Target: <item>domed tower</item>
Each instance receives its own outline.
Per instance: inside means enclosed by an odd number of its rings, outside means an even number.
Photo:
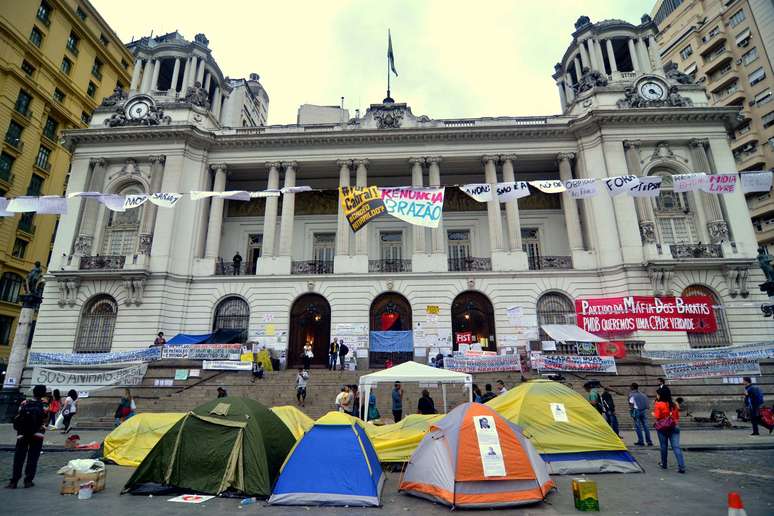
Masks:
[[[579,17],[575,24],[572,42],[565,52],[561,62],[556,64],[553,76],[559,90],[563,114],[581,114],[591,109],[610,108],[637,108],[671,106],[706,105],[707,99],[702,88],[694,84],[690,77],[678,71],[673,63],[662,64],[655,37],[659,30],[648,14],[644,15],[639,25],[634,25],[625,21],[613,19],[594,23],[586,16]]]

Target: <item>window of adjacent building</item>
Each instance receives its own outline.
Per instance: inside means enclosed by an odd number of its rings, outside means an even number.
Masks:
[[[715,50],[711,53],[705,56],[704,59],[705,62],[710,62],[712,61],[721,54],[727,51],[724,43],[723,45],[721,45]]]
[[[34,233],[34,224],[33,226],[34,218],[34,212],[25,212],[21,214],[21,216],[18,225],[18,229],[25,232],[30,233]]]
[[[12,272],[5,272],[0,280],[0,300],[11,303],[17,303],[19,300],[19,296],[23,282],[22,276]]]
[[[765,73],[764,68],[760,67],[748,75],[748,79],[751,86],[759,83],[765,79]]]
[[[719,26],[716,26],[712,29],[711,29],[708,35],[710,39],[716,37],[720,32]]]
[[[70,74],[72,69],[73,63],[69,58],[65,57],[64,57],[60,65],[60,69],[64,74],[68,75]]]
[[[37,174],[32,174],[28,187],[26,195],[29,196],[40,196],[42,189],[45,179]]]
[[[93,76],[101,80],[102,76],[102,72],[101,72],[103,64],[101,60],[99,58],[95,58],[91,72]]]
[[[38,153],[36,158],[35,165],[45,170],[50,170],[49,158],[52,151],[48,148],[42,145],[41,145]]]
[[[746,19],[745,11],[741,9],[733,14],[729,20],[729,26],[733,28],[738,25]]]
[[[32,43],[37,47],[41,47],[44,36],[41,30],[36,27],[33,27],[29,38]]]
[[[21,143],[21,136],[23,131],[23,127],[15,121],[11,120],[8,127],[5,137],[5,141],[11,145],[18,148]]]
[[[402,260],[403,240],[403,235],[401,231],[385,231],[380,233],[380,251],[381,259],[387,261],[398,261]]]
[[[87,15],[83,9],[79,6],[76,9],[76,16],[82,20],[83,21],[85,21],[87,19]]]
[[[92,118],[90,114],[84,111],[83,111],[81,115],[81,118],[82,122],[86,124],[90,124]]]
[[[765,90],[755,96],[754,101],[753,100],[754,105],[761,105],[767,103],[771,100],[772,96],[772,90]]]
[[[101,33],[99,38],[102,45],[106,47],[109,43],[109,39],[103,34]]]
[[[56,88],[55,89],[53,93],[53,97],[56,101],[61,103],[64,102],[65,96],[65,95],[60,89]]]
[[[711,298],[713,302],[713,309],[717,326],[717,330],[713,333],[703,333],[687,332],[689,346],[692,348],[699,348],[725,346],[730,346],[732,342],[727,320],[725,310],[717,294],[705,286],[701,285],[690,285],[683,290],[681,296],[706,296]]]
[[[124,69],[128,69],[129,65],[129,64],[125,59],[121,59],[121,65]]]
[[[15,110],[23,115],[28,116],[30,105],[32,100],[32,96],[27,92],[23,90],[20,90],[15,104]]]
[[[15,159],[10,155],[4,152],[0,153],[0,179],[7,181],[9,181],[11,177],[11,173],[12,169]]]
[[[754,61],[758,58],[758,52],[757,47],[754,47],[748,51],[744,54],[742,56],[742,61],[744,65],[747,65]]]
[[[90,81],[87,87],[87,93],[90,97],[94,98],[96,94],[97,87],[94,83]]]
[[[692,55],[693,54],[693,50],[691,45],[688,45],[680,51],[680,56],[681,54],[682,59],[686,59]]]
[[[774,123],[774,111],[772,111],[762,117],[761,121],[764,128],[766,128],[771,127]]]
[[[736,42],[739,47],[745,47],[750,44],[751,35],[751,31],[748,27],[736,36]]]
[[[27,245],[28,247],[28,242],[23,239],[17,238],[15,241],[12,252],[12,256],[19,259],[23,259],[26,253]]]
[[[335,250],[335,233],[314,233],[313,238],[313,260],[316,262],[331,262],[334,260]]]
[[[104,294],[93,297],[85,306],[81,314],[73,351],[79,353],[109,352],[111,348],[113,335],[117,317],[118,305],[114,297]]]
[[[123,256],[136,254],[136,249],[139,236],[139,228],[142,217],[144,206],[124,211],[123,212],[111,211],[109,215],[102,247],[102,255]],[[132,185],[119,192],[119,195],[126,195],[143,193],[142,189],[136,185]]]
[[[43,22],[46,26],[50,26],[50,18],[52,11],[52,7],[46,1],[42,1],[38,9],[37,14],[37,19]]]
[[[44,135],[51,140],[55,140],[57,135],[58,123],[55,119],[50,116],[48,116],[45,124],[43,130]]]
[[[736,129],[737,135],[741,136],[747,133],[751,130],[751,124],[752,123],[748,122]]]
[[[72,52],[73,54],[78,55],[79,51],[78,46],[79,46],[80,38],[73,32],[71,32],[68,37],[66,45],[66,48]]]
[[[687,193],[673,192],[673,181],[672,174],[667,171],[658,171],[652,174],[662,176],[662,185],[660,195],[654,199],[654,211],[657,223],[657,229],[660,235],[660,243],[665,244],[685,244],[698,243],[697,234],[692,206]]]
[[[0,318],[0,345],[6,346],[10,346],[10,336],[14,321],[13,317],[1,315]]]
[[[35,67],[25,60],[22,61],[21,67],[22,71],[29,77],[31,78],[35,71]]]

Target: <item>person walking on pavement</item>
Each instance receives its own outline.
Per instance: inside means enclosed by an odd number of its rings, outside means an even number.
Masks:
[[[330,345],[329,350],[329,370],[335,371],[336,367],[337,358],[339,349],[339,343],[337,339],[338,338],[334,338]]]
[[[13,420],[13,427],[17,434],[16,439],[13,463],[12,476],[5,488],[16,489],[19,481],[22,477],[22,470],[26,462],[26,467],[24,471],[24,487],[29,488],[34,486],[33,480],[35,476],[39,457],[42,449],[45,431],[45,425],[48,420],[48,415],[42,399],[46,394],[46,386],[37,384],[33,389],[33,399],[25,400],[21,403],[17,414]]]
[[[752,384],[751,377],[743,377],[743,383],[745,391],[745,406],[749,411],[750,419],[752,426],[752,431],[751,435],[755,436],[759,435],[760,413],[761,408],[764,402],[764,397],[760,388]]]
[[[307,386],[309,379],[309,371],[302,368],[298,368],[298,373],[296,379],[296,393],[297,401],[299,406],[304,407],[305,405],[305,399],[307,395]]]
[[[241,264],[243,260],[238,251],[237,251],[233,258],[232,257],[233,269],[233,275],[240,275],[241,265]]]
[[[402,419],[402,410],[403,392],[401,384],[399,381],[396,381],[393,389],[391,394],[392,400],[392,411],[395,424]]]
[[[349,349],[343,341],[339,343],[339,352],[338,352],[340,360],[340,370],[342,370],[343,372],[345,360],[349,350]]]
[[[656,400],[654,407],[653,415],[656,420],[655,426],[660,444],[660,455],[661,459],[659,466],[663,469],[667,469],[668,448],[671,444],[672,449],[677,461],[679,473],[686,473],[686,467],[682,451],[680,447],[679,410],[679,405],[673,401],[669,392],[663,390],[656,393]]]
[[[638,383],[632,383],[628,398],[631,409],[630,413],[634,423],[635,430],[637,437],[637,442],[633,443],[637,446],[644,446],[646,441],[648,446],[653,446],[650,433],[648,426],[647,412],[649,407],[649,401],[646,395],[638,390]],[[643,442],[643,435],[645,440]]]
[[[481,403],[486,403],[496,397],[496,394],[493,392],[491,384],[487,383],[486,385],[485,383],[485,392],[481,397]]]
[[[71,423],[72,419],[77,412],[77,405],[78,393],[74,389],[68,390],[68,395],[63,405],[62,411],[64,427],[62,433],[67,435],[71,430]]]

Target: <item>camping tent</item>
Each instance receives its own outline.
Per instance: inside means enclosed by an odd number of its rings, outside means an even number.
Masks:
[[[156,488],[173,488],[217,495],[227,490],[250,496],[267,496],[282,464],[295,441],[290,431],[275,414],[254,400],[236,397],[225,397],[210,401],[189,412],[165,434],[142,462],[124,487],[124,492],[149,492]]]
[[[381,462],[407,462],[432,424],[441,420],[444,416],[440,414],[431,415],[411,414],[402,419],[397,423],[378,426],[371,423],[366,424],[366,432]]]
[[[296,440],[300,439],[304,434],[306,432],[311,429],[314,424],[314,420],[301,411],[297,407],[290,405],[273,407],[270,410],[279,417],[288,428]]]
[[[400,490],[454,507],[474,508],[515,506],[542,501],[554,484],[550,478],[545,463],[518,426],[504,419],[489,407],[478,403],[466,403],[457,407],[441,420],[433,425],[416,450],[406,468],[400,483]]]
[[[364,430],[362,421],[340,412],[331,412],[318,420],[296,445],[283,466],[268,503],[276,505],[365,506],[379,506],[384,477],[378,458]]]
[[[381,383],[389,384],[399,381],[403,383],[416,382],[441,384],[443,393],[444,411],[446,413],[446,384],[463,384],[467,389],[472,402],[472,375],[429,366],[411,361],[408,361],[394,367],[375,372],[360,377],[359,386],[361,405],[360,409],[362,414],[362,405],[369,399],[371,388]]]
[[[186,414],[184,413],[140,413],[126,420],[105,437],[103,445],[104,451],[104,458],[114,462],[119,465],[137,467],[166,432]]]
[[[519,425],[548,464],[549,471],[553,474],[598,473],[611,472],[640,472],[641,468],[630,454],[622,440],[617,436],[599,413],[582,396],[563,384],[550,380],[538,379],[524,383],[486,403],[507,419]]]

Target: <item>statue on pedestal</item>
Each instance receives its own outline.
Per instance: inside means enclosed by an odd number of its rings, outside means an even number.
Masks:
[[[25,284],[26,292],[29,294],[38,294],[38,287],[42,274],[42,270],[40,261],[36,261],[32,270],[28,274],[26,278]]]

